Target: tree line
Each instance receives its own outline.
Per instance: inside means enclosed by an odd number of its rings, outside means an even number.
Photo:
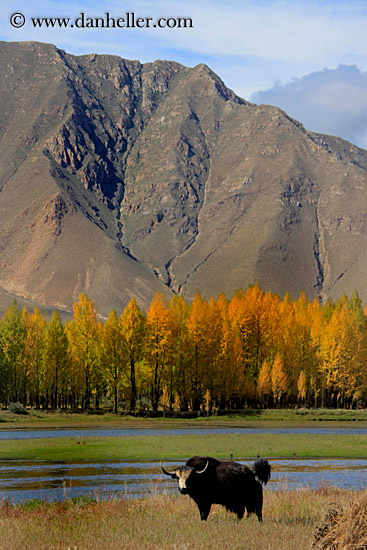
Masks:
[[[282,299],[276,294],[263,292],[258,283],[245,290],[238,290],[230,300],[223,295],[208,301],[197,293],[191,303],[176,295],[168,302],[162,294],[156,293],[145,313],[141,310],[133,298],[119,317],[113,308],[104,322],[98,314],[95,303],[84,292],[73,305],[73,318],[64,324],[56,310],[48,320],[37,307],[32,313],[24,307],[21,311],[14,301],[0,321],[0,403],[4,406],[18,402],[25,406],[54,409],[96,408],[109,401],[114,410],[143,408],[171,410],[193,410],[221,408],[314,406],[355,408],[367,406],[367,314],[356,291],[350,300],[344,295],[336,302],[329,301],[323,306],[317,299],[310,301],[303,292],[295,301],[287,295]]]

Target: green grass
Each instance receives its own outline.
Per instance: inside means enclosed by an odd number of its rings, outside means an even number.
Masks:
[[[326,427],[330,426],[367,427],[367,410],[323,409],[279,409],[257,410],[250,409],[221,416],[203,416],[195,419],[153,418],[140,418],[111,413],[101,414],[92,414],[45,411],[32,409],[27,416],[16,415],[8,411],[0,411],[0,429],[9,429],[28,428],[33,429],[72,428],[137,427],[157,427],[161,428],[206,426],[211,427],[234,426],[253,427],[261,425],[277,426],[277,422],[283,426],[307,426],[318,425]]]
[[[353,435],[353,431],[347,435],[334,436],[313,434],[309,435],[279,434],[271,433],[262,435],[245,433],[240,428],[311,427],[347,427],[351,430],[358,427],[367,427],[367,412],[363,410],[354,411],[336,410],[277,409],[262,411],[252,411],[225,416],[191,419],[144,419],[111,414],[100,415],[57,413],[33,411],[26,417],[20,417],[5,411],[0,411],[0,429],[115,428],[156,428],[235,427],[239,429],[237,434],[184,435],[166,436],[67,438],[23,440],[3,440],[0,445],[0,459],[88,460],[95,459],[181,459],[197,454],[228,458],[231,454],[236,458],[253,458],[259,454],[266,457],[286,457],[315,458],[319,457],[362,458],[367,457],[367,436]]]
[[[34,459],[51,460],[144,459],[183,459],[193,455],[209,455],[221,458],[253,458],[259,454],[264,457],[305,458],[329,458],[333,457],[348,458],[365,458],[367,454],[367,436],[355,435],[344,435],[338,436],[313,434],[309,435],[281,434],[270,433],[264,434],[243,434],[240,430],[238,434],[225,434],[158,436],[62,438],[2,441],[0,447],[0,459]]]
[[[264,491],[264,523],[259,523],[255,517],[238,521],[235,515],[228,513],[220,506],[213,506],[207,522],[201,522],[196,505],[189,497],[166,495],[153,495],[147,498],[93,502],[80,501],[52,504],[34,503],[26,506],[0,505],[0,550],[18,550],[22,548],[29,550],[91,550],[123,550],[132,548],[142,550],[242,550],[246,548],[253,550],[309,550],[317,522],[322,518],[332,502],[346,503],[356,498],[356,493],[322,488],[317,491],[305,490],[273,492]]]

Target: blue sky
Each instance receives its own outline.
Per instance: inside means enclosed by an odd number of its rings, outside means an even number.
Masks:
[[[1,0],[0,39],[8,41],[34,40],[53,43],[72,54],[107,53],[144,62],[160,59],[174,60],[190,66],[205,62],[238,94],[244,98],[279,105],[311,130],[340,135],[361,146],[367,147],[367,0],[320,0],[307,2],[295,0],[226,0],[189,0],[185,1],[143,0],[126,1],[116,0],[81,0],[77,1],[39,0],[33,3],[28,0]],[[90,29],[72,28],[36,29],[32,27],[31,17],[69,17],[74,20],[82,11],[86,17],[103,17],[107,11],[114,18],[124,17],[126,12],[134,12],[137,17],[191,17],[194,28],[153,29]],[[9,17],[15,12],[24,13],[26,24],[18,29],[10,26]]]

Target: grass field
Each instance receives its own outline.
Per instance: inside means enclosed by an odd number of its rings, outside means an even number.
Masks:
[[[332,503],[345,504],[367,496],[367,492],[360,493],[320,487],[316,492],[309,489],[289,491],[264,491],[264,522],[260,525],[255,517],[239,522],[235,516],[226,512],[222,507],[214,506],[207,522],[201,522],[196,506],[187,496],[154,494],[148,498],[99,501],[95,502],[82,500],[53,503],[30,502],[23,505],[0,503],[0,550],[91,550],[157,549],[188,550],[244,549],[259,550],[310,550],[316,526]],[[258,454],[267,457],[362,457],[367,457],[367,437],[350,433],[336,437],[331,435],[259,434],[245,434],[240,427],[348,427],[367,427],[367,411],[299,411],[275,410],[219,417],[200,418],[192,420],[164,419],[143,419],[109,414],[101,416],[58,413],[53,414],[35,411],[22,418],[4,411],[0,412],[0,429],[119,428],[238,427],[238,433],[232,434],[138,436],[132,437],[85,437],[0,441],[0,459],[88,460],[93,459],[184,459],[195,454],[252,459]]]
[[[260,455],[265,457],[304,458],[365,458],[367,454],[367,436],[353,434],[353,428],[367,427],[366,411],[314,410],[271,410],[267,411],[250,411],[246,414],[218,417],[201,418],[189,420],[175,419],[145,419],[108,414],[104,415],[93,415],[58,413],[47,413],[33,410],[29,415],[22,417],[4,411],[0,413],[0,430],[15,429],[102,428],[125,428],[129,429],[148,428],[197,428],[234,427],[238,429],[236,434],[210,434],[177,435],[110,437],[81,437],[22,440],[2,440],[0,447],[0,459],[87,460],[96,459],[182,459],[196,454],[216,456],[218,458],[252,458]],[[272,433],[260,434],[244,432],[241,428],[257,428],[291,427],[342,427],[350,429],[347,434],[335,436],[327,434],[280,434]]]
[[[323,409],[279,409],[257,410],[247,409],[249,410],[218,416],[203,416],[193,419],[167,418],[144,418],[110,413],[102,414],[78,414],[66,412],[59,412],[36,410],[31,410],[27,416],[17,415],[8,411],[0,411],[0,430],[29,428],[34,429],[68,428],[129,427],[135,428],[140,427],[195,427],[199,426],[214,427],[220,427],[224,425],[236,425],[246,427],[251,427],[267,425],[272,426],[280,425],[303,426],[317,425],[324,426],[347,425],[351,427],[367,427],[367,410]]]
[[[260,550],[309,550],[316,526],[332,503],[346,503],[360,496],[352,492],[335,490],[331,488],[321,488],[317,491],[305,490],[274,492],[264,492],[264,521],[260,524],[254,516],[239,522],[236,516],[215,505],[206,523],[201,521],[195,503],[188,496],[154,495],[148,498],[132,500],[116,500],[51,504],[30,503],[16,506],[4,504],[0,505],[0,550],[69,550],[122,550],[127,549],[152,550],[159,549],[192,550],[243,549]]]
[[[260,434],[226,434],[158,436],[63,438],[20,440],[2,440],[0,447],[0,459],[45,460],[92,460],[107,459],[111,460],[138,459],[183,459],[195,455],[209,455],[218,458],[253,458],[259,455],[264,457],[303,458],[365,458],[367,454],[367,436],[355,435],[344,435],[336,437],[332,435]]]

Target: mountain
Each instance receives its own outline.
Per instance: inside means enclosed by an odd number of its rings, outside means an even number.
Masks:
[[[108,55],[72,56],[52,45],[32,42],[0,44],[0,310],[10,303],[12,297],[29,304],[68,312],[82,290],[95,300],[102,315],[114,307],[120,312],[132,296],[145,308],[157,290],[169,297],[180,292],[189,300],[198,291],[206,298],[224,292],[229,298],[235,290],[258,281],[264,290],[295,296],[303,289],[309,297],[318,296],[322,300],[358,290],[363,300],[367,300],[367,152],[339,138],[312,133],[277,107],[251,104],[235,95],[205,64],[189,69],[175,62],[159,61],[143,64]]]

